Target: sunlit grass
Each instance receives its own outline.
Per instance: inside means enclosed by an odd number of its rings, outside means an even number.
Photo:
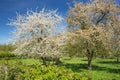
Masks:
[[[90,77],[91,75],[92,80],[119,80],[120,78],[120,63],[116,63],[115,59],[100,59],[102,58],[93,59],[92,63],[93,67],[93,69],[91,70],[87,70],[87,58],[70,58],[72,59],[68,58],[63,58],[62,61],[64,62],[64,66],[65,66],[72,69],[73,71],[83,73],[87,73]]]

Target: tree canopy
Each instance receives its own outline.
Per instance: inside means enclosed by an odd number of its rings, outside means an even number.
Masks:
[[[71,37],[70,37],[71,39],[67,40],[71,43],[68,43],[74,45],[78,44],[81,46],[75,46],[85,52],[88,59],[88,68],[91,69],[91,62],[93,57],[96,53],[100,53],[98,52],[100,49],[107,50],[116,51],[120,44],[120,25],[120,16],[119,18],[120,12],[120,6],[115,3],[115,0],[91,0],[91,2],[86,3],[78,2],[80,3],[75,3],[74,7],[69,10],[67,22],[68,22],[68,29],[70,29]],[[114,46],[114,50],[113,48]]]
[[[42,54],[39,56],[45,57],[43,56],[47,56],[47,54],[53,54],[54,56],[53,51],[57,51],[53,49],[49,49],[52,48],[52,47],[49,46],[53,44],[55,43],[54,42],[54,41],[49,38],[49,37],[53,36],[56,29],[59,25],[59,24],[63,19],[57,12],[57,10],[47,10],[43,9],[39,12],[29,11],[28,10],[26,15],[22,15],[18,14],[15,19],[10,22],[10,25],[12,25],[16,27],[16,31],[15,29],[14,34],[15,38],[13,39],[15,42],[17,46],[17,50],[16,48],[15,53],[20,54],[33,54],[31,55],[36,54],[34,55],[38,54]],[[48,52],[51,50],[52,50],[52,52]],[[57,47],[54,45],[52,46],[55,47],[53,46]]]

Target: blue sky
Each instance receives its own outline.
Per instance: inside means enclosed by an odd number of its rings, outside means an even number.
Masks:
[[[38,11],[42,9],[42,8],[51,9],[58,9],[59,14],[65,17],[67,17],[68,8],[68,4],[66,3],[70,3],[71,5],[72,1],[73,0],[0,0],[0,44],[2,44],[6,43],[8,39],[12,38],[12,33],[11,33],[14,29],[14,27],[6,25],[8,22],[9,24],[9,19],[13,19],[16,15],[16,13],[25,14],[28,8],[29,9],[36,10],[36,7]],[[75,0],[78,1],[82,1],[84,2],[88,0]],[[120,4],[120,0],[116,0],[118,1],[116,2]],[[63,27],[65,24],[64,22]]]
[[[38,11],[42,9],[42,8],[51,9],[58,9],[59,14],[65,17],[66,17],[68,9],[68,7],[67,3],[71,3],[73,1],[71,0],[0,0],[0,44],[2,44],[6,43],[8,39],[12,38],[12,32],[14,29],[14,27],[6,25],[8,22],[9,24],[9,19],[13,19],[16,15],[16,13],[25,14],[28,8],[29,9],[36,10],[37,7]]]

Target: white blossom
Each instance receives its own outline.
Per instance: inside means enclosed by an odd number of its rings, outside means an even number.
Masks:
[[[33,54],[31,55],[36,54],[34,55],[38,54],[43,57],[50,56],[61,56],[61,54],[59,50],[61,45],[59,45],[63,43],[61,41],[60,43],[62,37],[56,37],[54,40],[53,37],[52,38],[54,31],[58,26],[63,19],[59,14],[58,16],[57,10],[48,10],[50,11],[43,9],[39,12],[29,11],[28,10],[26,15],[20,15],[18,14],[16,18],[17,19],[12,20],[9,24],[14,26],[16,27],[16,31],[15,29],[14,34],[15,38],[14,38],[17,48],[14,52],[15,53],[20,54],[18,55],[25,54]]]

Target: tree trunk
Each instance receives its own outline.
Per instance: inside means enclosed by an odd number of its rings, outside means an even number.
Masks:
[[[91,58],[89,59],[88,57],[88,70],[92,70],[92,59]]]
[[[46,62],[46,58],[44,57],[40,58],[42,59],[43,65],[47,66]]]
[[[88,60],[88,70],[92,70],[92,60],[94,52],[95,51],[89,52],[91,51],[87,50],[88,56],[87,54]]]
[[[118,64],[119,62],[119,58],[118,56],[116,60],[117,62]]]
[[[56,66],[57,65],[62,63],[60,60],[60,58],[56,58],[55,61]]]

